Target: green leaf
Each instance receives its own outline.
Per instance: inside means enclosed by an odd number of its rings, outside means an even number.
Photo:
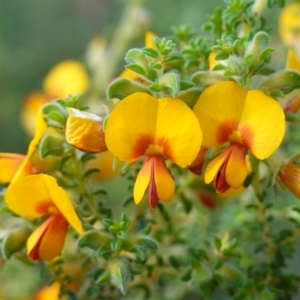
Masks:
[[[158,53],[155,49],[147,47],[145,47],[141,49],[142,53],[153,58],[157,58],[158,57]]]
[[[141,248],[147,250],[145,249],[157,250],[157,244],[154,238],[148,235],[139,234],[134,236],[129,239],[129,244],[130,242],[132,246],[133,245],[141,247]]]
[[[101,188],[98,189],[93,192],[94,195],[107,195],[107,191],[105,189]]]
[[[185,282],[190,280],[192,277],[192,271],[194,270],[190,269],[189,269],[182,275],[181,280],[181,281]]]
[[[126,67],[126,69],[128,69],[140,75],[144,76],[146,73],[144,69],[139,65],[135,64],[127,64]]]
[[[55,156],[62,156],[66,153],[65,149],[67,148],[64,147],[65,143],[65,139],[63,136],[57,135],[52,135],[48,134],[43,136],[39,144],[39,154],[41,158],[44,158],[50,155]]]
[[[32,232],[29,228],[25,227],[21,228],[18,228],[11,230],[4,240],[2,247],[4,258],[9,259],[14,253],[18,252],[24,248],[27,240],[30,235]]]
[[[86,153],[82,155],[80,159],[81,162],[84,163],[85,163],[96,158],[96,155],[94,154],[88,153]]]
[[[280,91],[284,94],[288,94],[289,93],[295,89],[300,88],[300,75],[297,71],[293,70],[284,70],[270,76],[268,79],[263,82],[259,88],[260,89],[264,92],[270,95],[272,92],[276,91]]]
[[[168,63],[169,62],[177,61],[181,61],[183,60],[183,56],[182,55],[178,53],[175,53],[169,56],[164,59],[164,62]]]
[[[206,88],[218,82],[228,80],[228,77],[223,75],[224,74],[214,71],[199,71],[194,74],[191,79],[196,84]]]
[[[176,96],[179,91],[180,83],[180,77],[178,73],[179,72],[171,71],[170,71],[164,74],[163,74],[159,80],[159,85],[162,91],[167,95]]]
[[[217,250],[220,251],[220,250],[222,246],[221,240],[216,236],[214,236],[214,244]]]
[[[175,256],[171,255],[169,257],[169,261],[171,265],[175,268],[176,268],[180,267],[181,263],[180,262]]]
[[[95,173],[99,173],[100,171],[100,169],[98,168],[90,168],[92,169],[88,169],[85,173],[84,171],[84,175],[83,175],[85,178]]]
[[[110,99],[117,98],[122,100],[125,97],[137,92],[142,92],[146,93],[151,94],[151,91],[145,86],[133,80],[125,78],[119,78],[110,84],[109,88],[108,86],[107,97]]]
[[[111,277],[112,280],[115,284],[122,294],[126,295],[127,288],[130,278],[130,271],[129,264],[126,259],[120,258],[115,258],[109,262],[107,269],[109,270]]]
[[[179,92],[176,97],[180,99],[186,103],[190,108],[194,108],[193,107],[197,101],[201,93],[201,90],[198,88],[192,88],[182,91]]]
[[[86,232],[82,235],[80,237],[77,243],[78,247],[83,248],[83,247],[87,247],[93,250],[97,250],[103,246],[109,247],[109,246],[113,239],[114,238],[110,235],[100,231],[92,230]]]

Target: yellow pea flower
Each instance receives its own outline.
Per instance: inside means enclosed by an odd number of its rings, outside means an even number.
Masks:
[[[36,92],[29,95],[25,100],[21,117],[23,126],[28,133],[32,135],[34,131],[34,125],[32,120],[34,120],[38,110],[42,107],[42,105],[50,101],[55,98],[66,98],[69,94],[73,95],[79,93],[85,93],[89,87],[90,83],[89,77],[84,67],[80,62],[72,60],[66,60],[58,64],[51,69],[45,78],[43,84],[43,92]]]
[[[27,252],[30,258],[34,260],[51,260],[61,253],[63,247],[69,223],[79,234],[83,232],[81,223],[67,194],[57,183],[54,177],[44,174],[36,174],[24,177],[10,184],[5,195],[5,200],[10,210],[24,218],[31,220],[44,216],[48,216],[44,222],[31,234],[27,241]]]
[[[300,199],[300,166],[296,164],[290,163],[289,163],[282,168],[278,174],[278,176],[280,180],[296,197]]]
[[[179,99],[169,97],[157,99],[150,95],[145,93],[134,93],[121,101],[113,110],[108,120],[106,127],[106,143],[108,148],[112,154],[122,161],[133,162],[145,155],[145,160],[138,174],[134,187],[134,198],[136,205],[141,201],[147,188],[148,188],[148,198],[151,209],[155,208],[159,200],[166,201],[171,201],[175,188],[175,184],[166,166],[165,157],[172,161],[180,167],[185,168],[193,162],[199,151],[201,143],[202,135],[197,119],[193,113],[185,103]]]
[[[224,81],[213,85],[206,89],[200,96],[194,108],[194,111],[198,119],[203,132],[203,147],[219,147],[225,144],[226,146],[220,154],[210,162],[206,168],[204,176],[205,183],[209,183],[213,181],[217,192],[222,193],[226,191],[231,187],[238,188],[242,185],[248,173],[246,155],[248,150],[257,158],[262,160],[268,157],[277,149],[283,138],[285,129],[285,119],[283,110],[279,103],[272,98],[257,90],[247,90],[232,81]]]

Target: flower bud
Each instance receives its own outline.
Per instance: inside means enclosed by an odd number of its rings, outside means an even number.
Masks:
[[[68,143],[81,150],[90,153],[98,153],[107,150],[105,142],[105,135],[103,129],[103,122],[102,118],[94,114],[86,112],[81,111],[77,109],[72,108],[68,108],[69,113],[69,117],[66,124],[66,139]]]

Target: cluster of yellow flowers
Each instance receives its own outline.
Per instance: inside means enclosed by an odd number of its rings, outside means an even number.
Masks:
[[[215,83],[204,89],[193,107],[188,106],[183,100],[170,96],[158,98],[148,93],[140,92],[132,93],[117,103],[105,122],[98,115],[73,108],[68,108],[69,115],[66,123],[65,138],[69,144],[82,151],[89,153],[109,153],[102,161],[109,161],[110,168],[114,156],[121,162],[133,163],[143,158],[143,163],[136,177],[133,192],[134,201],[138,205],[146,192],[151,209],[155,209],[159,200],[169,202],[174,198],[176,183],[168,169],[173,164],[182,169],[186,168],[203,175],[206,185],[213,182],[216,192],[221,194],[231,190],[240,190],[252,169],[249,158],[257,162],[269,158],[281,144],[285,133],[285,112],[295,113],[300,107],[299,92],[289,95],[287,104],[283,104],[259,90],[247,89],[234,81],[225,80]],[[44,83],[44,93],[35,93],[27,98],[23,116],[23,121],[28,132],[34,136],[28,148],[27,155],[0,152],[0,183],[9,184],[5,194],[5,200],[10,210],[24,218],[31,220],[46,216],[41,225],[37,227],[27,240],[27,254],[33,260],[52,260],[62,251],[69,223],[78,234],[84,233],[82,223],[67,192],[59,186],[54,176],[48,174],[56,168],[55,159],[39,159],[38,146],[44,134],[50,130],[44,120],[41,110],[42,105],[54,98],[64,98],[68,95],[88,90],[89,79],[82,65],[73,61],[66,61],[54,68],[47,77]],[[299,27],[290,16],[299,5],[288,7],[281,16],[282,39],[292,48],[288,51],[287,68],[300,71],[300,63],[297,58],[299,37],[294,34],[287,34],[292,26]],[[285,164],[282,162],[277,172],[277,179],[291,190],[300,199],[300,167],[292,161]],[[139,80],[138,75],[125,71],[121,76]],[[148,33],[146,41],[148,47],[154,48],[152,41],[153,34]],[[37,115],[36,124],[32,123],[33,115]]]

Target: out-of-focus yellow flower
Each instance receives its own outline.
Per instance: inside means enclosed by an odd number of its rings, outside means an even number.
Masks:
[[[60,286],[58,282],[56,282],[52,284],[53,285],[43,287],[36,293],[33,299],[34,300],[58,300],[62,299],[66,300],[66,297],[60,298],[59,296],[60,290]]]
[[[33,93],[26,98],[21,116],[23,125],[26,131],[31,135],[33,135],[34,129],[34,125],[32,120],[34,120],[38,110],[46,103],[55,98],[66,98],[69,94],[73,95],[78,93],[82,93],[86,92],[89,87],[90,83],[89,77],[84,67],[80,62],[72,60],[67,60],[58,64],[52,69],[50,71],[44,80],[43,85],[43,92],[37,92]]]
[[[287,102],[284,106],[284,110],[290,112],[295,113],[299,110],[300,106],[300,89],[295,89],[297,90],[294,90],[286,96]],[[287,56],[286,68],[289,69],[293,69],[299,72],[300,72],[300,62],[297,57],[295,51],[289,48]]]
[[[300,44],[300,4],[299,2],[295,2],[286,6],[282,11],[280,15],[279,22],[279,34],[282,40],[286,45],[296,49],[299,48]]]
[[[155,208],[159,200],[165,201],[169,201],[173,198],[175,187],[175,183],[166,166],[165,157],[169,159],[179,166],[185,168],[193,162],[199,151],[202,139],[202,135],[200,127],[194,114],[184,102],[179,99],[169,97],[157,99],[150,95],[145,93],[134,93],[121,101],[113,110],[108,120],[106,128],[106,143],[108,148],[112,154],[122,161],[133,162],[139,159],[140,157],[145,156],[144,164],[138,174],[134,187],[134,199],[137,205],[142,199],[147,188],[148,190],[148,198],[151,209]]]
[[[247,91],[236,83],[231,81],[224,81],[213,85],[206,89],[200,96],[194,108],[194,111],[198,119],[203,132],[203,147],[218,147],[226,145],[220,154],[209,163],[205,170],[204,179],[206,183],[214,182],[216,190],[220,193],[227,191],[231,187],[238,189],[243,183],[246,178],[248,171],[246,159],[247,151],[251,151],[254,156],[261,160],[270,156],[278,147],[282,140],[285,129],[285,118],[283,110],[278,102],[272,98],[257,90],[251,90]]]
[[[209,70],[212,70],[219,62],[219,61],[215,59],[216,53],[212,51],[212,53],[211,51],[208,57],[208,64]]]
[[[83,232],[81,223],[67,194],[57,183],[55,178],[51,176],[43,174],[37,174],[24,177],[10,184],[5,195],[5,200],[9,208],[17,214],[27,219],[31,220],[48,215],[47,219],[31,234],[27,241],[27,252],[30,258],[34,260],[51,260],[60,254],[63,247],[69,223],[79,234]]]
[[[95,180],[108,180],[112,178],[117,176],[120,172],[122,164],[121,161],[117,163],[114,169],[113,170],[114,156],[109,151],[105,151],[100,153],[96,154],[96,158],[92,160],[89,161],[85,166],[85,170],[91,169],[94,168],[99,168],[101,172],[91,174],[91,178]]]
[[[50,70],[43,83],[43,89],[46,94],[58,98],[65,98],[69,94],[84,93],[89,87],[90,82],[89,77],[84,67],[80,62],[72,60],[67,60],[58,64]]]
[[[300,199],[300,166],[296,164],[290,163],[289,163],[282,168],[278,174],[280,180],[296,197]]]
[[[90,113],[81,111],[73,108],[68,108],[69,116],[67,120],[66,127],[66,139],[68,143],[81,150],[87,152],[94,153],[98,153],[107,150],[103,128],[103,122],[102,118],[97,115]]]

